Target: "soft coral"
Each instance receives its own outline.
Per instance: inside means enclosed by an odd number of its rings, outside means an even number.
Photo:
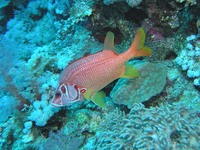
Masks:
[[[1,66],[0,71],[0,75],[4,82],[2,86],[0,87],[2,90],[3,91],[10,93],[11,95],[20,101],[20,105],[29,104],[29,101],[25,99],[25,97],[21,94],[20,93],[18,86],[14,83],[13,79],[13,75],[9,74],[9,70],[13,67],[14,67],[17,62],[19,61],[18,58],[18,48],[16,43],[11,41],[2,35],[0,35],[0,64]],[[14,76],[18,76],[17,72]]]

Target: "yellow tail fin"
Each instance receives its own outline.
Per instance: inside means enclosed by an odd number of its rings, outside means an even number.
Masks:
[[[143,28],[142,28],[138,29],[138,30],[132,43],[130,47],[125,54],[127,57],[127,59],[130,59],[134,57],[145,56],[150,56],[152,54],[152,50],[148,47],[144,46],[146,36]]]

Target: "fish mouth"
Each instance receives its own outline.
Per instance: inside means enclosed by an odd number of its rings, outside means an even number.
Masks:
[[[64,106],[62,101],[61,98],[55,98],[55,95],[51,101],[52,106],[59,107],[60,107]]]
[[[50,103],[53,105],[51,106],[58,107],[63,107],[63,105],[62,104],[52,103],[54,102]]]

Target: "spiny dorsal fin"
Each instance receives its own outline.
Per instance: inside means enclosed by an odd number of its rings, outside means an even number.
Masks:
[[[104,41],[104,50],[114,50],[114,34],[113,33],[109,31],[106,36],[105,40]]]

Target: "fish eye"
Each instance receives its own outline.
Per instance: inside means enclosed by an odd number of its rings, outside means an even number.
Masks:
[[[56,98],[59,98],[61,95],[60,91],[59,93],[58,91],[55,95]]]

